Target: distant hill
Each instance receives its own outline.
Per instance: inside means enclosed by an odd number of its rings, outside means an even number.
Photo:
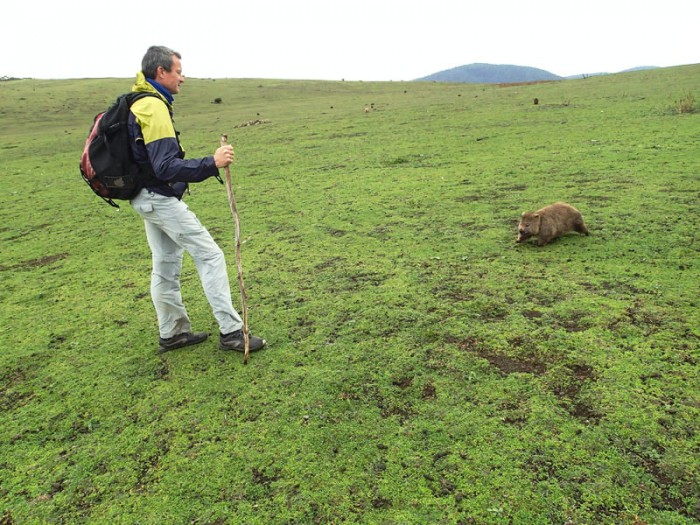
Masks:
[[[647,70],[659,69],[658,68],[657,66],[640,66],[635,68],[627,69],[620,73],[633,72]]]
[[[609,72],[599,72],[595,73],[589,73],[573,75],[565,77],[567,79],[579,79],[583,77],[600,76],[614,74]],[[641,66],[632,68],[617,72],[619,73],[625,73],[656,69],[660,68],[657,66]]]
[[[476,83],[513,83],[560,80],[611,74],[606,72],[592,73],[585,73],[564,77],[559,76],[544,70],[531,67],[511,65],[499,65],[479,63],[473,63],[438,72],[418,79],[416,81],[449,82]],[[654,66],[642,66],[625,70],[619,73],[624,73],[658,68]]]
[[[511,65],[498,65],[479,63],[461,66],[439,72],[415,80],[418,81],[449,82],[478,83],[509,83],[561,80],[564,78],[544,70],[531,67]]]

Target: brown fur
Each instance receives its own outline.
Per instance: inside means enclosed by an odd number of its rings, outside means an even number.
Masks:
[[[547,206],[535,212],[523,212],[518,229],[517,243],[521,243],[532,237],[538,237],[537,245],[542,246],[556,238],[572,231],[587,235],[589,234],[582,215],[577,209],[563,202],[557,203]]]

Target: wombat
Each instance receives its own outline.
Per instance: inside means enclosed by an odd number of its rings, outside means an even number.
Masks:
[[[570,205],[562,202],[557,203],[547,206],[535,212],[523,212],[518,229],[517,243],[521,243],[532,237],[538,237],[537,245],[542,246],[556,238],[572,231],[587,235],[589,234],[582,215],[577,209]]]

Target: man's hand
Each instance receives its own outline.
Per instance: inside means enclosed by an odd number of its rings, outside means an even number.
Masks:
[[[214,154],[214,158],[215,162],[217,168],[223,168],[230,165],[234,160],[235,154],[232,145],[225,145],[218,148]]]

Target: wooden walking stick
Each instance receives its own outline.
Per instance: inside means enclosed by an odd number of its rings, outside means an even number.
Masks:
[[[230,208],[232,213],[235,225],[235,243],[238,280],[242,304],[242,313],[244,341],[244,364],[247,364],[249,356],[249,339],[247,315],[246,294],[243,277],[243,271],[241,259],[240,225],[240,221],[236,206],[232,187],[230,166],[225,166],[225,183],[227,191]],[[226,134],[222,134],[220,141],[222,147],[228,144]]]

